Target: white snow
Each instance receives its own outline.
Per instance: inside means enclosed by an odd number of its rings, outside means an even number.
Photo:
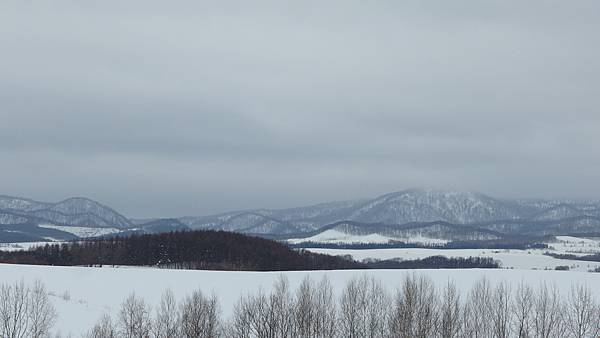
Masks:
[[[60,267],[13,265],[0,264],[0,283],[12,283],[22,280],[29,284],[37,279],[42,280],[53,295],[52,300],[58,311],[59,317],[55,327],[55,332],[77,336],[91,328],[98,318],[107,311],[115,313],[126,296],[134,291],[156,308],[162,292],[169,287],[179,300],[199,287],[205,293],[214,293],[218,296],[224,318],[228,318],[232,311],[234,305],[240,295],[257,292],[260,288],[268,292],[273,282],[280,275],[288,276],[291,287],[295,289],[303,278],[308,275],[317,280],[326,275],[334,285],[335,291],[339,294],[349,279],[364,274],[377,277],[390,290],[396,289],[402,278],[415,270],[376,270],[289,272],[280,273],[167,270],[144,268],[106,268]],[[417,273],[429,276],[434,280],[438,287],[443,287],[448,280],[454,281],[462,292],[466,292],[474,282],[485,276],[493,283],[504,281],[516,283],[522,281],[526,282],[534,287],[543,282],[554,282],[562,292],[567,292],[573,284],[600,285],[600,274],[592,273],[549,271],[503,270],[505,269],[487,270],[472,269],[474,270],[416,270]],[[70,299],[66,300],[61,297],[67,291],[70,295]],[[596,296],[600,292],[596,287]]]
[[[600,252],[600,238],[584,238],[568,236],[556,236],[557,242],[547,243],[556,253],[560,253],[578,255],[587,255],[596,253]]]
[[[62,226],[50,224],[40,224],[39,227],[59,230],[70,233],[80,238],[84,238],[101,236],[111,234],[118,233],[123,230],[116,228],[102,228],[88,227],[66,226]]]
[[[407,243],[438,244],[443,244],[448,242],[447,240],[441,239],[430,238],[422,236],[416,236],[408,238],[400,238],[384,236],[380,234],[374,233],[366,235],[356,235],[350,234],[334,229],[328,229],[316,235],[305,238],[288,239],[288,243],[295,244],[310,242],[317,243],[340,244],[385,244],[391,241],[399,241]]]
[[[0,251],[11,251],[28,250],[36,247],[43,246],[47,244],[60,244],[65,242],[19,242],[17,243],[0,243]]]
[[[357,243],[385,244],[395,239],[377,234],[359,235],[348,234],[334,229],[330,229],[313,236],[305,238],[289,239],[288,242],[294,244],[306,242],[325,243],[350,243],[348,244]]]
[[[589,238],[584,238],[569,236],[556,236],[556,239],[561,242],[572,243],[577,243],[594,244],[598,245],[599,241]]]
[[[318,253],[343,256],[350,255],[356,260],[375,259],[398,259],[409,260],[420,259],[432,256],[461,257],[490,257],[501,262],[503,268],[512,269],[537,269],[541,270],[546,269],[553,269],[559,266],[569,266],[571,270],[584,272],[600,267],[600,262],[593,262],[557,259],[543,254],[547,250],[519,250],[473,249],[423,249],[419,248],[397,249],[368,249],[362,250],[340,249],[317,249],[306,249]]]

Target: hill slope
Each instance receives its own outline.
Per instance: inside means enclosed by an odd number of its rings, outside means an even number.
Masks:
[[[212,216],[179,218],[181,222],[195,229],[215,229],[258,234],[290,234],[314,231],[324,226],[343,221],[350,221],[362,223],[399,225],[418,222],[442,222],[461,225],[481,225],[497,222],[517,222],[524,228],[530,225],[537,226],[543,222],[569,220],[577,218],[591,218],[600,217],[600,203],[596,201],[589,202],[538,200],[506,200],[493,198],[480,193],[416,189],[412,189],[379,196],[373,199],[320,204],[306,207],[279,210],[261,209],[226,213]],[[596,230],[600,232],[600,226]]]
[[[351,222],[374,225],[386,224],[390,229],[378,234],[385,237],[395,228],[399,233],[392,235],[406,238],[415,234],[408,234],[406,228],[421,223],[437,223],[437,234],[444,234],[443,240],[451,240],[462,235],[452,232],[461,231],[460,225],[479,229],[470,235],[476,237],[487,231],[515,235],[520,234],[535,235],[600,234],[600,201],[545,200],[510,200],[494,198],[480,193],[433,190],[429,189],[411,189],[383,195],[372,199],[324,203],[310,206],[284,209],[259,209],[231,212],[206,216],[138,221],[129,219],[107,206],[86,198],[71,198],[56,203],[40,202],[23,198],[0,196],[0,241],[12,241],[16,239],[26,241],[55,239],[62,240],[83,234],[130,233],[153,233],[192,229],[221,230],[266,236],[282,236],[288,238],[296,234],[307,235],[327,226],[341,222]],[[86,228],[72,231],[68,227]],[[51,234],[47,232],[49,228],[56,230]]]

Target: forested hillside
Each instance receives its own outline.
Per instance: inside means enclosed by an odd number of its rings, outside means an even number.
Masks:
[[[48,244],[30,251],[10,252],[0,252],[0,263],[7,263],[75,266],[88,265],[112,265],[149,266],[169,268],[219,270],[277,271],[284,270],[314,270],[364,268],[363,264],[337,257],[294,250],[280,243],[265,239],[221,231],[188,231],[146,235],[133,235],[126,237],[114,237],[59,244]]]

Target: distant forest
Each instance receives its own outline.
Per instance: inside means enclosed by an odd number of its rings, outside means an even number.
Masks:
[[[411,269],[434,268],[498,268],[499,264],[492,259],[479,257],[465,258],[430,257],[425,259],[398,261],[394,260],[358,262],[347,256],[334,256],[314,253],[301,249],[294,249],[282,243],[262,238],[224,231],[187,231],[156,234],[121,236],[83,240],[59,244],[49,244],[26,251],[0,252],[0,263],[67,266],[140,266],[177,269],[251,271],[337,270],[344,269]]]
[[[68,266],[119,265],[130,266],[149,266],[180,269],[262,271],[305,270],[354,269],[366,268],[363,264],[339,257],[294,250],[278,242],[224,231],[189,231],[142,235],[133,235],[125,237],[116,237],[95,239],[58,244],[50,244],[28,251],[0,252],[0,262],[5,263]]]
[[[582,255],[584,256],[569,254],[559,254],[550,252],[546,252],[545,255],[550,256],[554,258],[561,259],[575,260],[584,261],[596,262],[600,262],[600,253],[593,254],[589,255]]]
[[[454,257],[450,258],[443,256],[432,256],[421,259],[411,260],[385,260],[369,262],[368,264],[369,268],[378,269],[420,269],[424,267],[432,269],[458,269],[481,268],[500,268],[500,262],[489,257],[470,257],[466,258],[460,257]]]
[[[547,249],[548,245],[544,243],[538,238],[533,239],[526,236],[520,239],[506,238],[495,240],[483,240],[461,241],[456,241],[445,243],[433,243],[429,244],[419,243],[409,243],[398,241],[391,241],[387,243],[333,243],[311,242],[303,242],[289,245],[294,248],[312,248],[335,249],[364,250],[363,249],[421,248],[426,249],[493,249],[497,250],[512,249],[522,250],[535,249]]]

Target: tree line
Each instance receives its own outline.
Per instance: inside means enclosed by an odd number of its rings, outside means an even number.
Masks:
[[[535,288],[522,282],[515,285],[503,282],[494,285],[487,279],[478,280],[464,296],[453,282],[448,282],[442,289],[437,289],[429,277],[413,274],[403,279],[394,293],[387,290],[379,280],[365,276],[357,277],[347,283],[340,294],[336,296],[332,283],[326,278],[316,282],[306,277],[294,291],[285,277],[278,278],[269,294],[262,291],[240,297],[230,318],[226,320],[221,316],[217,297],[204,295],[199,289],[178,303],[170,290],[165,291],[155,312],[142,298],[132,294],[125,300],[116,316],[104,315],[87,336],[91,338],[118,337],[177,337],[290,338],[364,338],[493,337],[497,338],[520,337],[574,337],[579,338],[596,337],[600,332],[600,307],[588,286],[573,286],[568,295],[562,295],[553,284],[544,283]]]
[[[187,231],[156,234],[122,236],[84,240],[58,244],[48,244],[25,251],[0,252],[0,263],[69,266],[99,266],[106,265],[147,266],[177,269],[261,271],[325,270],[342,269],[411,269],[434,268],[499,268],[499,263],[490,258],[473,257],[465,258],[448,258],[439,256],[420,259],[399,261],[393,260],[358,262],[349,257],[334,256],[314,253],[300,249],[293,249],[282,243],[262,238],[221,231]]]
[[[408,260],[397,260],[393,259],[385,260],[375,260],[365,263],[369,268],[376,269],[451,269],[494,268],[500,268],[500,262],[490,257],[457,257],[431,256],[420,259]]]
[[[600,262],[600,253],[593,254],[587,255],[562,254],[559,254],[550,252],[546,252],[545,255],[555,258],[559,259],[574,260],[584,261],[595,262]]]
[[[332,249],[348,249],[355,250],[405,248],[438,249],[494,249],[498,250],[513,249],[517,250],[540,249],[548,249],[548,244],[542,242],[542,240],[549,240],[548,237],[540,238],[523,236],[522,238],[504,238],[493,240],[476,240],[452,241],[445,243],[413,243],[398,241],[390,241],[386,243],[328,243],[308,241],[289,245],[294,248],[309,248]]]
[[[496,338],[523,337],[551,338],[556,337],[592,338],[600,335],[600,306],[589,287],[575,284],[567,295],[561,294],[554,284],[542,283],[535,288],[523,282],[512,284],[505,282],[493,284],[487,279],[479,279],[464,295],[452,281],[440,288],[435,287],[432,279],[422,275],[410,274],[399,282],[397,290],[391,292],[377,279],[365,275],[352,278],[338,294],[327,276],[317,282],[307,277],[293,290],[284,276],[278,279],[270,292],[260,291],[240,297],[229,318],[223,318],[217,295],[207,295],[198,289],[178,302],[171,290],[164,291],[159,304],[153,309],[143,298],[133,293],[125,299],[116,313],[105,313],[83,337],[89,338],[169,338],[174,337],[193,338],[218,338],[222,337],[243,338],[367,338],[492,337]],[[42,283],[37,282],[30,289],[21,282],[14,285],[2,285],[0,289],[0,336],[13,338],[34,337],[48,337],[57,314]]]
[[[70,266],[118,265],[137,266],[151,266],[164,268],[185,269],[220,270],[265,271],[352,269],[366,268],[363,264],[339,257],[302,251],[294,250],[281,243],[261,238],[223,231],[187,231],[119,237],[101,238],[57,244],[49,244],[26,251],[0,252],[0,263],[47,265]]]

